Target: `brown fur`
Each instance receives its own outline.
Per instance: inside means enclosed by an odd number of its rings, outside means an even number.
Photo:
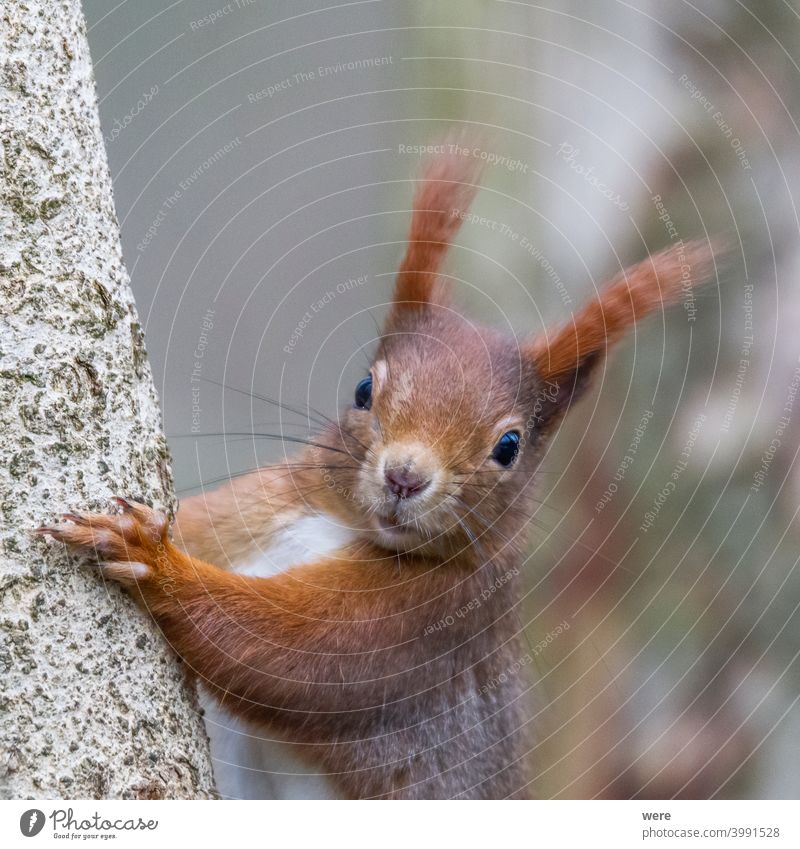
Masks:
[[[450,210],[464,208],[474,190],[470,170],[458,158],[444,157],[429,165],[416,196],[409,248],[398,277],[395,304],[374,363],[372,408],[347,410],[293,462],[258,471],[181,504],[175,534],[186,553],[168,539],[167,521],[147,508],[122,501],[119,515],[71,515],[68,522],[42,531],[100,559],[106,574],[128,585],[159,624],[170,644],[229,710],[264,724],[291,740],[350,797],[483,798],[525,797],[529,792],[524,760],[531,747],[523,675],[509,672],[526,653],[515,608],[540,449],[550,429],[591,375],[595,362],[635,319],[681,296],[680,273],[675,252],[663,252],[618,277],[566,327],[537,341],[520,343],[472,323],[442,303],[436,277],[459,220]],[[224,568],[262,550],[293,519],[320,511],[355,529],[355,541],[331,555],[268,578],[242,577]],[[423,494],[401,501],[387,494],[382,471],[399,463],[432,481]],[[522,434],[521,451],[511,468],[503,469],[489,456],[501,435],[512,429]],[[709,272],[710,250],[696,244],[690,249],[694,274]]]
[[[683,295],[690,295],[692,286],[707,280],[715,272],[715,258],[722,250],[721,245],[711,247],[708,242],[696,241],[649,256],[640,263],[623,271],[607,284],[597,298],[588,303],[567,325],[532,342],[528,349],[540,374],[546,379],[556,379],[561,375],[571,372],[589,357],[602,354],[625,333],[631,325],[652,312],[679,301]]]

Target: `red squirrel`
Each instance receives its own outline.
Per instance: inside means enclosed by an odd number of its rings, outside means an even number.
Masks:
[[[518,340],[465,318],[452,306],[439,270],[477,187],[471,158],[444,154],[426,163],[416,191],[407,251],[398,272],[393,300],[370,372],[355,386],[353,402],[292,461],[257,470],[180,504],[173,543],[167,517],[148,507],[118,497],[116,514],[69,513],[63,522],[39,531],[98,561],[102,574],[125,585],[159,625],[166,639],[225,710],[289,742],[315,770],[328,776],[338,795],[351,798],[523,798],[531,795],[527,756],[532,747],[525,675],[510,672],[527,651],[517,610],[538,466],[546,440],[570,406],[585,391],[607,351],[635,321],[679,299],[714,270],[714,251],[709,243],[682,244],[652,256],[617,276],[563,326],[536,338]],[[296,547],[288,568],[265,578],[262,559],[292,538]]]

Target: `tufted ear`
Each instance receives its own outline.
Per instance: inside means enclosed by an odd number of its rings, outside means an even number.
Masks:
[[[388,325],[406,315],[423,310],[428,304],[446,302],[446,287],[438,277],[447,249],[457,234],[477,190],[477,182],[480,172],[480,161],[472,156],[462,137],[453,135],[433,147],[441,151],[428,159],[423,166],[414,197],[411,224],[406,253],[397,274],[393,304]]]
[[[572,321],[527,343],[525,353],[533,362],[539,375],[551,389],[542,405],[541,417],[544,422],[558,415],[589,386],[595,370],[607,352],[633,324],[653,312],[682,301],[688,305],[693,297],[693,288],[715,275],[717,258],[724,250],[723,245],[702,241],[679,244],[653,255],[620,273],[601,289],[597,296],[572,317]]]

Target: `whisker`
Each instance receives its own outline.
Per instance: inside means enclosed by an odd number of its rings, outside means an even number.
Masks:
[[[488,485],[469,483],[458,483],[459,489],[467,488],[483,494],[481,502],[487,499],[493,492],[495,488]],[[545,508],[554,511],[560,518],[565,515],[563,510],[536,498],[526,493],[525,497],[535,506],[537,511],[541,508]],[[502,507],[502,515],[508,513],[512,515],[516,515],[525,520],[532,518],[532,514],[528,511],[508,504]],[[451,492],[452,496],[457,493]]]
[[[248,435],[244,436],[238,436],[234,438],[229,438],[226,436],[221,437],[217,442],[206,443],[208,445],[212,446],[237,444],[245,442],[252,441],[252,435]],[[274,422],[257,423],[257,424],[270,425],[279,425],[282,423]],[[306,429],[303,424],[298,424],[294,426]],[[288,426],[285,423],[284,426]]]
[[[485,528],[481,535],[488,534],[495,534],[501,538],[512,550],[521,551],[521,547],[519,543],[516,539],[510,538],[497,528],[497,523],[489,520],[475,508],[469,505],[457,495],[452,495],[468,512],[476,516]]]
[[[291,412],[305,417],[323,426],[327,422],[316,419],[308,413],[308,409],[326,419],[324,415],[310,407],[305,411],[290,404],[262,394],[240,388],[224,382],[205,377],[200,377],[202,381],[219,387],[229,391],[273,405]]]
[[[287,474],[271,479],[279,480],[291,475],[295,470],[299,471],[312,469],[342,471],[356,471],[359,467],[357,463],[336,465],[324,463],[315,464],[311,463],[301,463],[286,462],[282,463],[269,464],[229,473],[219,477],[201,480],[196,484],[175,490],[179,494],[198,487],[206,487],[225,482],[259,472],[268,472],[272,470],[287,469]]]
[[[297,497],[291,500],[281,502],[281,509],[292,506],[300,501],[304,501],[309,494],[330,488],[325,484],[320,486],[305,488],[301,491],[297,490]]]
[[[475,547],[479,554],[481,561],[481,565],[484,565],[491,560],[483,545],[464,521],[454,510],[450,511],[452,516],[463,530],[471,544]]]
[[[341,422],[334,419],[308,404],[305,410],[271,397],[236,387],[226,383],[203,377],[199,379],[236,393],[241,394],[278,407],[308,419],[323,427],[331,426],[335,427],[358,443],[362,449],[367,450],[366,446],[347,428],[343,426]],[[310,416],[309,411],[313,412],[315,416]]]
[[[228,432],[220,432],[172,434],[170,438],[199,438],[229,436],[235,436],[282,440],[295,443],[309,445],[320,449],[342,454],[357,460],[350,452],[320,443],[294,436],[276,433],[230,431]]]

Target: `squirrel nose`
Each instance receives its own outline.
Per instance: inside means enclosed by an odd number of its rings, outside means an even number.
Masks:
[[[430,483],[430,480],[413,471],[406,466],[390,467],[385,469],[385,478],[386,484],[391,493],[402,499],[418,494],[427,488]]]

